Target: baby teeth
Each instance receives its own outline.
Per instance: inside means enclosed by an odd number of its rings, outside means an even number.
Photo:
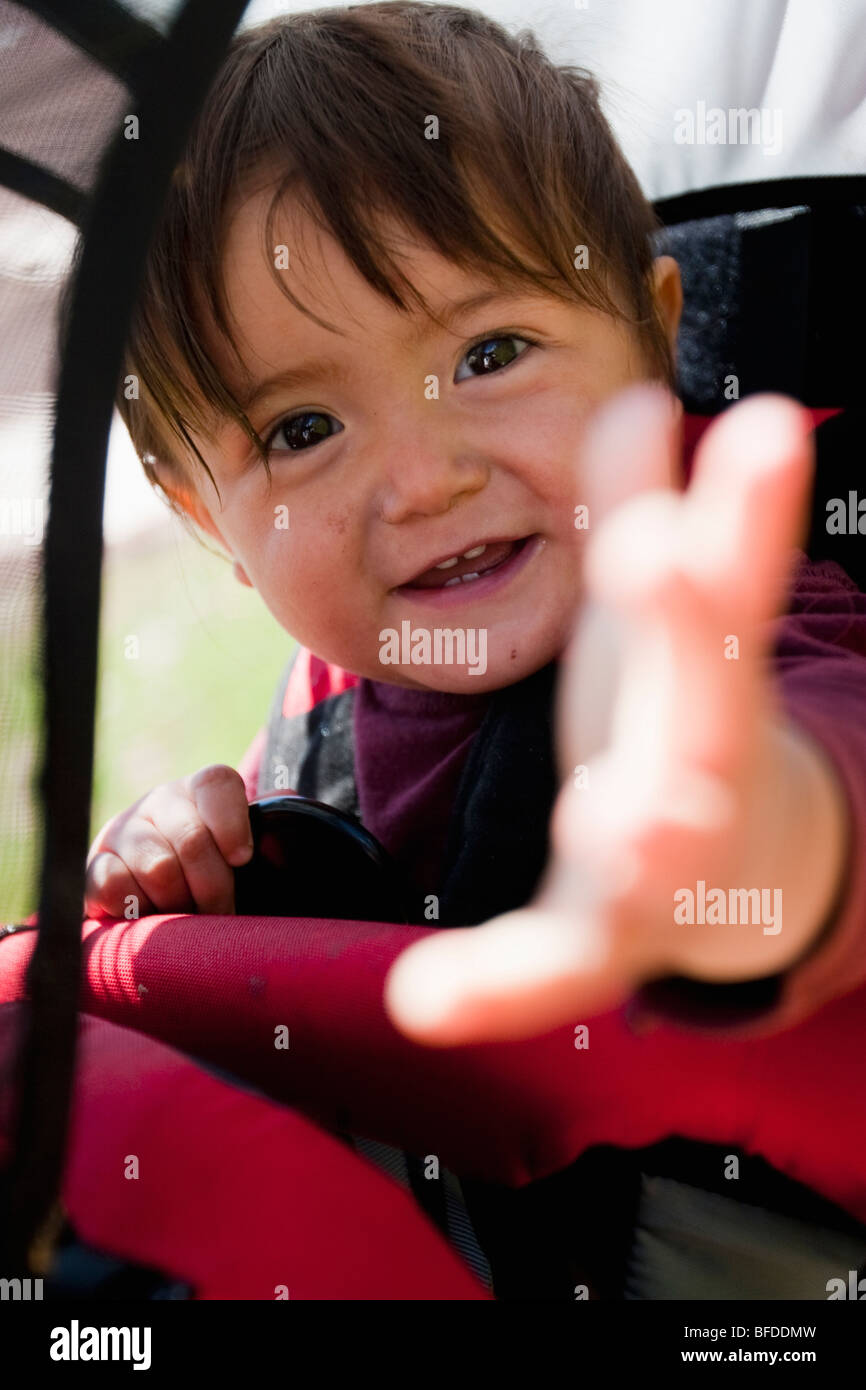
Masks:
[[[471,559],[479,557],[487,548],[486,544],[482,544],[467,551],[460,557],[457,556],[451,557],[436,565],[435,568],[440,570],[450,568],[459,563],[459,559]],[[476,576],[464,576],[468,578]]]
[[[449,587],[477,579],[481,576],[477,573],[471,573],[458,577],[454,577],[448,580],[443,587]]]

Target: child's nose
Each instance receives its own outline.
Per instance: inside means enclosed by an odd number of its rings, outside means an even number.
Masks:
[[[464,449],[452,443],[434,442],[422,439],[410,447],[403,446],[399,453],[391,454],[383,461],[380,500],[380,513],[383,520],[391,524],[397,524],[415,515],[436,515],[449,510],[460,497],[481,491],[487,483],[490,470],[488,462],[475,450]]]

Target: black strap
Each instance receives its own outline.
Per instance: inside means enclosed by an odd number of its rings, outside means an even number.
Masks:
[[[66,38],[133,90],[147,81],[151,63],[164,46],[163,36],[150,24],[131,9],[115,0],[89,0],[83,5],[80,0],[16,0]]]
[[[81,225],[87,205],[87,197],[82,191],[48,169],[27,159],[4,147],[0,147],[0,183],[22,196],[40,204],[77,225]]]
[[[275,702],[259,772],[258,791],[260,796],[271,790],[291,790],[324,803],[357,818],[361,816],[354,771],[354,687],[320,701],[307,713],[287,718],[282,716],[282,701]],[[284,677],[279,688],[284,690]]]
[[[526,679],[496,693],[476,735],[459,784],[444,855],[443,881],[440,893],[440,926],[475,925],[529,901],[544,868],[548,853],[548,820],[557,789],[552,712],[556,665],[551,664]]]
[[[57,395],[51,471],[51,494],[44,550],[44,737],[39,785],[44,814],[38,936],[28,975],[30,1002],[20,1040],[13,1154],[4,1176],[0,1214],[3,1268],[11,1273],[28,1267],[28,1252],[53,1203],[62,1175],[75,1056],[82,909],[90,811],[102,544],[101,532],[106,454],[119,367],[148,243],[189,130],[245,7],[244,0],[188,0],[175,20],[170,38],[153,45],[136,81],[139,114],[149,138],[128,142],[120,129],[106,157],[86,216]],[[103,4],[56,6],[58,26],[73,36],[83,27],[108,17],[105,46],[118,53],[118,20],[126,23],[132,50],[141,40],[141,23],[133,13]],[[55,7],[42,6],[51,22]]]

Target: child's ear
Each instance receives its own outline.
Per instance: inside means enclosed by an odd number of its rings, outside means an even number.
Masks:
[[[655,300],[665,328],[672,354],[676,353],[676,343],[683,302],[683,295],[681,279],[678,264],[674,258],[667,254],[654,258],[653,269],[654,284],[653,289]]]
[[[154,478],[174,509],[182,513],[197,526],[213,538],[230,554],[230,549],[197,492],[162,464],[152,459],[148,466],[148,472]],[[252,584],[239,562],[235,560],[233,564],[233,572],[238,581],[252,588]]]

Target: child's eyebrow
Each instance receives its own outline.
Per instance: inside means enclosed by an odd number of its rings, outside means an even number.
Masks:
[[[544,298],[540,291],[510,289],[500,286],[471,294],[454,303],[446,302],[437,312],[438,320],[450,327],[459,319],[468,317],[473,313],[491,304],[508,302],[513,303],[517,300]],[[415,336],[417,340],[422,341],[431,335],[439,325],[433,320],[425,318]]]
[[[485,307],[489,304],[515,298],[514,291],[510,291],[501,287],[497,287],[472,294],[453,304],[444,306],[439,315],[443,321],[449,324],[462,317],[467,317],[478,309]]]
[[[237,396],[238,403],[245,412],[255,407],[261,399],[276,387],[290,390],[302,387],[314,380],[326,378],[337,381],[346,381],[350,371],[346,364],[322,357],[303,361],[294,367],[285,369],[251,385]],[[515,299],[515,292],[499,287],[474,293],[455,303],[448,302],[438,311],[438,318],[447,326],[490,304]],[[412,335],[415,341],[423,341],[434,333],[440,325],[436,321],[425,316],[416,333]]]
[[[325,377],[341,381],[345,380],[348,374],[346,365],[327,358],[315,358],[303,362],[292,368],[285,369],[259,382],[255,382],[244,391],[238,394],[237,401],[246,413],[274,388],[278,386],[287,389],[294,389],[305,385],[312,380],[319,380]]]

